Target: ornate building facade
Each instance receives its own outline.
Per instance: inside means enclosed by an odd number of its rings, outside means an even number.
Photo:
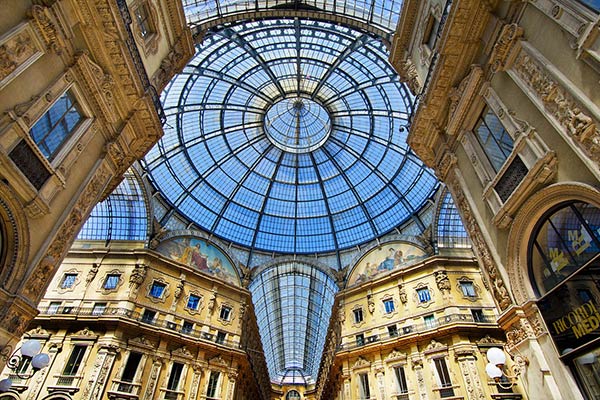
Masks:
[[[28,339],[40,340],[51,364],[32,376],[28,363],[2,372],[14,385],[0,399],[380,399],[494,398],[594,399],[600,397],[600,296],[597,269],[600,258],[599,77],[600,5],[597,0],[513,0],[265,1],[255,2],[136,0],[3,0],[0,25],[0,367]],[[486,374],[486,350],[498,346],[509,356],[498,384]]]

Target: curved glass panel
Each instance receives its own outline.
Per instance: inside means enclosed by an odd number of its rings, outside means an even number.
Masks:
[[[395,31],[398,22],[403,0],[336,0],[332,1],[302,0],[297,1],[283,0],[183,0],[184,11],[188,21],[192,26],[223,18],[236,16],[240,16],[246,13],[274,10],[299,10],[321,12],[344,16],[364,24],[372,25],[391,34]]]
[[[600,269],[600,209],[586,203],[574,202],[555,210],[542,219],[533,233],[529,251],[529,265],[535,288],[541,297],[583,267],[595,273]]]
[[[372,36],[349,28],[324,22],[285,19],[252,22],[224,28],[205,37],[195,56],[181,74],[175,76],[161,96],[168,120],[163,138],[146,156],[145,163],[151,180],[167,201],[200,227],[220,237],[247,247],[280,253],[322,253],[351,247],[387,233],[418,213],[437,186],[437,179],[408,148],[405,132],[400,131],[412,107],[412,98],[388,62],[385,46]]]
[[[78,240],[100,240],[104,241],[117,240],[128,240],[143,241],[147,239],[148,233],[148,215],[146,202],[140,184],[133,172],[129,170],[125,173],[123,181],[117,187],[106,199],[95,206],[88,219],[83,226],[77,237]]]
[[[463,248],[470,247],[470,244],[468,236],[454,202],[451,196],[450,192],[446,192],[439,210],[437,225],[437,239],[438,247],[443,248],[454,248],[458,247]]]
[[[249,286],[252,296],[268,369],[272,381],[281,384],[314,384],[317,375],[335,295],[338,289],[333,279],[318,269],[300,262],[288,262],[269,268],[256,277]]]

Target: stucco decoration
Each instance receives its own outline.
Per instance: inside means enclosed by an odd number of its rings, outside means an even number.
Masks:
[[[427,257],[426,252],[421,248],[405,242],[392,242],[371,250],[360,259],[354,268],[348,281],[348,286],[352,286],[373,279],[391,271],[401,269],[411,265]]]
[[[237,286],[241,285],[240,279],[232,261],[218,248],[204,239],[187,236],[185,237],[175,237],[162,242],[157,246],[156,251],[175,261],[191,267],[202,272],[213,275],[229,283]]]

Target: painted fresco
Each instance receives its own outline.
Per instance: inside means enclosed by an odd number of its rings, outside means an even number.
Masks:
[[[230,260],[216,247],[202,239],[193,237],[176,237],[178,238],[169,239],[159,244],[156,251],[176,261],[189,266],[200,271],[211,274],[229,283],[239,286],[240,282],[237,274]]]
[[[352,272],[348,282],[348,286],[352,286],[375,278],[390,271],[403,268],[427,257],[427,254],[421,249],[413,245],[403,242],[394,242],[386,244],[367,253],[358,263]]]

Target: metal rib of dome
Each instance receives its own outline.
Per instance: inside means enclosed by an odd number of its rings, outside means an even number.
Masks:
[[[431,195],[437,184],[435,177],[407,147],[406,132],[401,132],[412,106],[410,95],[389,64],[385,47],[379,40],[362,32],[325,22],[284,19],[252,22],[226,27],[207,35],[195,56],[184,70],[171,81],[161,96],[168,119],[164,136],[145,158],[146,167],[154,184],[169,202],[194,223],[220,237],[246,247],[281,253],[314,253],[335,251],[369,241],[388,232],[416,214]]]

